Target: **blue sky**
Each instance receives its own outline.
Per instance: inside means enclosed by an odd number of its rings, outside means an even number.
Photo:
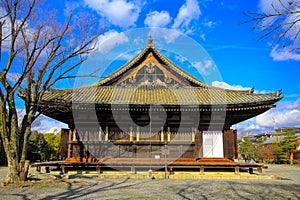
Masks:
[[[279,48],[274,48],[268,39],[257,41],[258,37],[256,33],[252,31],[253,24],[241,24],[247,20],[243,12],[252,11],[264,11],[270,8],[271,4],[274,0],[227,0],[222,1],[204,0],[200,1],[194,0],[178,0],[174,1],[166,0],[152,0],[148,1],[140,0],[55,0],[50,6],[58,10],[59,17],[64,18],[71,10],[75,15],[81,11],[87,11],[96,15],[102,27],[102,34],[99,39],[101,43],[114,36],[118,37],[122,43],[122,32],[138,28],[149,27],[157,27],[173,29],[186,35],[200,44],[207,52],[213,60],[217,67],[222,77],[222,81],[214,82],[214,86],[220,86],[228,88],[239,89],[255,87],[255,92],[267,92],[276,91],[282,88],[285,98],[278,103],[276,108],[250,120],[241,123],[234,126],[240,132],[255,132],[272,131],[275,127],[300,126],[300,54],[285,52]],[[60,127],[61,123],[48,119],[40,121],[45,130],[51,127]]]

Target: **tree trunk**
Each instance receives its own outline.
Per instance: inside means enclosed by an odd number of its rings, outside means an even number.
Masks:
[[[12,158],[11,157],[8,159],[8,163],[6,179],[4,181],[5,184],[12,183],[21,183],[27,180],[27,178],[29,170],[30,163],[29,160],[21,161],[18,163]]]
[[[8,153],[7,156],[7,163],[8,163],[6,179],[4,181],[5,184],[12,183],[20,183],[20,180],[18,167],[18,163],[11,154]]]
[[[293,165],[293,152],[290,152],[290,165]]]
[[[19,164],[20,171],[18,172],[20,173],[19,176],[21,182],[23,182],[27,180],[28,173],[29,169],[29,160],[24,160],[26,161],[21,161]]]

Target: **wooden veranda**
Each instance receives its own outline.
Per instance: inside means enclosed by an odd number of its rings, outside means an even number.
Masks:
[[[245,163],[235,162],[229,159],[225,158],[201,158],[197,159],[189,158],[180,158],[176,159],[168,158],[162,158],[156,159],[152,158],[108,158],[96,160],[88,159],[77,159],[73,158],[63,161],[56,161],[48,162],[34,163],[30,166],[36,167],[36,170],[40,172],[42,167],[45,167],[47,174],[52,170],[58,170],[64,174],[71,170],[71,171],[78,170],[93,170],[100,174],[104,171],[115,170],[130,171],[135,174],[138,171],[146,171],[150,169],[158,169],[165,170],[169,173],[175,173],[183,169],[187,171],[192,170],[197,170],[202,175],[204,175],[206,169],[218,169],[218,171],[226,170],[230,169],[234,170],[234,174],[239,174],[241,169],[247,169],[248,173],[253,173],[253,169],[257,169],[257,173],[262,173],[262,168],[265,166],[261,164]]]

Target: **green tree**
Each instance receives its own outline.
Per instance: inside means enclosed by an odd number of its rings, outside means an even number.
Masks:
[[[274,141],[276,142],[271,142],[273,143],[268,145],[268,150],[267,154],[269,155],[270,161],[277,163],[280,161],[280,156],[281,152],[278,151],[278,149],[279,145],[280,145],[278,141]]]
[[[293,157],[295,152],[296,154],[296,146],[298,146],[297,139],[298,141],[298,139],[294,131],[287,130],[287,132],[285,132],[280,142],[279,141],[279,145],[276,149],[276,153],[277,151],[279,155],[280,153],[280,161],[283,162],[288,162],[291,164],[293,164]]]
[[[43,134],[36,131],[33,131],[30,136],[28,140],[28,148],[27,159],[28,159],[32,162],[41,161],[45,161],[46,159],[48,148],[47,143],[45,139]]]
[[[257,148],[255,146],[249,139],[249,138],[246,137],[240,140],[238,140],[239,146],[239,151],[243,158],[246,159],[252,159],[256,161],[258,156]]]
[[[264,140],[263,138],[259,138],[257,141],[257,144],[255,145],[256,157],[257,155],[256,159],[262,161],[260,162],[264,162],[264,159],[267,158],[267,151],[264,145]]]
[[[59,131],[57,134],[51,133],[44,134],[44,137],[47,144],[47,158],[51,160],[57,160],[59,157],[60,142],[61,134]]]

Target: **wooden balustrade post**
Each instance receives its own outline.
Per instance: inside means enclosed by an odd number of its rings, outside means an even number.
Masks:
[[[140,141],[140,136],[139,127],[137,127],[137,130],[136,141]]]
[[[130,141],[133,141],[133,131],[131,126],[130,129]]]
[[[108,141],[108,127],[106,126],[105,139],[105,141]]]

